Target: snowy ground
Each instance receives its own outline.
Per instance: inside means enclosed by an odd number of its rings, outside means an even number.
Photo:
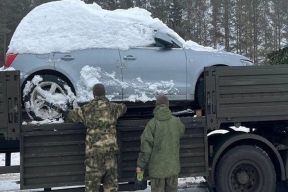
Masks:
[[[16,192],[20,191],[20,183],[19,185],[20,178],[20,174],[18,173],[16,174],[0,174],[0,191],[3,192]],[[205,192],[206,190],[205,188],[197,187],[197,185],[205,180],[201,177],[196,178],[190,177],[192,178],[180,178],[179,181],[179,191],[184,192]],[[12,153],[11,160],[11,165],[19,165],[20,161],[20,158],[19,153]],[[5,154],[0,154],[0,166],[4,166],[5,164]],[[37,190],[21,190],[21,192],[39,191],[39,189]],[[152,190],[149,186],[147,189],[142,191],[143,192],[148,192]]]

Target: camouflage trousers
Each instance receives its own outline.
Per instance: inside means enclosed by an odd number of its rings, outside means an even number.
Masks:
[[[177,192],[178,182],[178,175],[168,178],[161,179],[157,178],[151,178],[151,192]]]
[[[112,153],[107,153],[105,154],[98,154],[92,158],[86,158],[85,163],[86,167],[85,180],[85,192],[99,192],[101,181],[103,184],[104,192],[117,192],[118,190],[118,183],[117,162],[117,158],[116,154]]]

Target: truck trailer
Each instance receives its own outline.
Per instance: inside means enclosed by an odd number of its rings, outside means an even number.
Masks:
[[[288,141],[287,128],[288,118],[288,65],[275,65],[271,66],[254,66],[232,67],[221,66],[204,68],[204,82],[205,108],[202,116],[186,115],[178,116],[185,125],[185,132],[181,140],[180,155],[181,171],[178,177],[186,177],[203,176],[206,180],[211,191],[224,192],[275,192],[277,183],[286,184],[288,175],[288,162],[287,157]],[[0,73],[1,111],[1,123],[0,132],[2,136],[0,142],[0,152],[5,152],[8,160],[5,167],[0,167],[0,173],[20,172],[20,189],[27,189],[43,188],[47,190],[57,187],[78,186],[68,190],[83,191],[85,168],[84,164],[86,128],[81,124],[72,124],[66,123],[58,124],[22,125],[19,77],[19,71],[6,71]],[[118,170],[120,191],[134,191],[134,179],[136,163],[140,148],[140,136],[150,118],[146,116],[134,118],[124,116],[120,118],[116,126],[118,143],[120,151],[118,155]],[[16,151],[20,151],[20,166],[9,166],[9,154]],[[242,131],[241,127],[245,127],[247,131]],[[144,179],[149,180],[148,174]]]

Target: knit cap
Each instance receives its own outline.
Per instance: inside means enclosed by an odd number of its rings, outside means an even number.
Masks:
[[[93,88],[93,95],[96,96],[105,96],[105,88],[103,84],[99,83],[98,83],[94,85]]]
[[[163,104],[165,104],[168,108],[169,106],[169,102],[168,98],[164,95],[158,95],[156,101],[156,106]]]

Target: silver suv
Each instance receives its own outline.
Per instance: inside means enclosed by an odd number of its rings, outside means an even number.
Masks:
[[[172,80],[174,85],[172,90],[163,93],[168,96],[172,105],[191,104],[192,108],[204,108],[204,90],[203,73],[204,67],[211,66],[235,66],[252,65],[252,62],[247,58],[243,56],[226,52],[185,49],[181,43],[174,38],[162,32],[155,32],[155,43],[150,46],[144,47],[137,47],[126,50],[97,48],[74,51],[67,53],[62,53],[56,52],[44,54],[6,54],[5,67],[12,67],[21,72],[21,88],[23,92],[27,82],[32,80],[34,76],[39,75],[42,77],[41,82],[23,95],[23,103],[28,103],[36,105],[41,109],[36,111],[26,106],[26,110],[31,118],[38,120],[55,118],[59,117],[59,113],[53,110],[45,103],[38,103],[37,98],[41,93],[38,88],[48,90],[52,94],[59,93],[64,94],[68,94],[67,89],[63,86],[68,85],[75,94],[77,94],[77,83],[79,82],[80,72],[84,66],[99,67],[108,74],[113,74],[115,79],[119,80],[120,84],[110,84],[103,80],[105,84],[107,95],[118,92],[111,100],[116,101],[127,102],[129,105],[130,96],[135,93],[135,86],[122,87],[123,84],[135,84],[135,79],[141,79],[142,82],[148,82],[151,84],[159,82],[168,82]],[[145,95],[154,96],[159,93],[147,91]],[[135,104],[140,107],[148,103],[139,102]],[[137,88],[148,85],[143,83],[137,85]],[[143,90],[149,90],[144,87]]]

